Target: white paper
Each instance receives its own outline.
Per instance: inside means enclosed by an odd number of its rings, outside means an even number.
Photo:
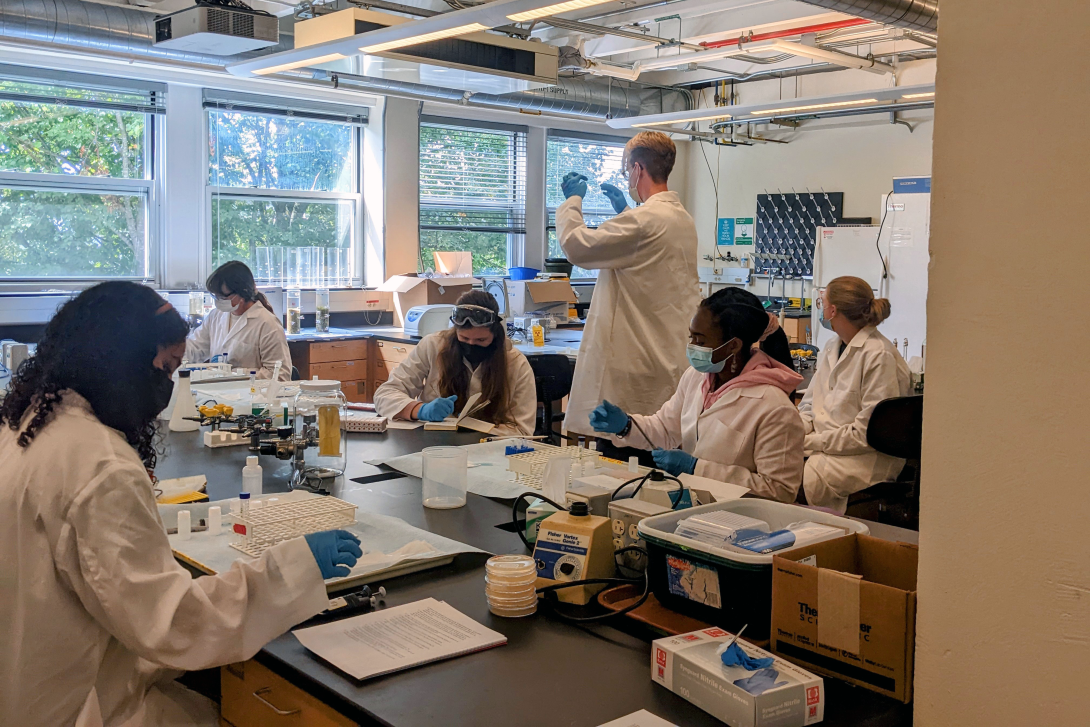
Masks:
[[[387,423],[387,428],[391,429],[410,430],[419,428],[425,425],[423,421],[415,421],[391,419]]]
[[[677,727],[677,726],[645,710],[640,710],[624,717],[608,722],[598,727]]]
[[[689,474],[683,473],[678,478],[688,488],[707,491],[714,497],[716,502],[721,502],[738,499],[750,491],[749,488],[712,479]]]
[[[429,598],[409,604],[371,612],[354,617],[292,632],[302,645],[318,656],[356,679],[361,680],[505,644],[506,637],[481,625],[445,603]]]

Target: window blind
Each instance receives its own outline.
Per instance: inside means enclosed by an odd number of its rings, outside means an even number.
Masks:
[[[165,84],[57,71],[0,64],[0,100],[32,104],[48,104],[110,111],[161,114],[165,113]]]
[[[217,89],[204,89],[203,94],[203,107],[208,108],[269,116],[289,117],[312,120],[342,123],[367,124],[369,107],[323,102],[302,101],[294,99],[247,94]]]
[[[622,160],[624,147],[624,141],[603,141],[599,138],[580,135],[570,135],[550,134],[547,141],[547,172],[546,201],[548,212],[548,230],[555,230],[555,210],[565,199],[560,187],[561,178],[570,171],[582,173],[591,180],[582,207],[586,224],[593,228],[615,215],[612,205],[600,188],[601,183],[612,183],[625,193],[629,206],[634,206],[633,201],[627,197],[627,182],[623,176]]]
[[[526,191],[526,132],[499,128],[476,128],[433,123],[421,123],[420,131],[420,230],[458,230],[470,232],[496,232],[521,235],[526,233],[525,195]]]

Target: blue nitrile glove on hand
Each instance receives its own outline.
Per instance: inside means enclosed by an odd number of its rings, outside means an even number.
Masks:
[[[721,655],[722,662],[726,667],[739,666],[749,671],[754,671],[771,667],[774,662],[773,657],[761,658],[753,657],[747,654],[736,641]]]
[[[620,213],[629,207],[624,194],[617,186],[607,183],[600,185],[603,193],[609,200],[616,213]]]
[[[657,466],[675,477],[683,473],[694,474],[697,458],[681,450],[654,449],[651,454]]]
[[[348,576],[351,569],[362,555],[359,538],[345,530],[332,530],[308,534],[304,536],[319,567],[323,579]]]
[[[576,172],[569,172],[562,178],[561,185],[561,189],[566,199],[574,196],[585,197],[588,190],[587,185],[588,178],[586,176]]]
[[[787,685],[789,681],[775,681],[779,676],[778,671],[773,668],[765,668],[748,677],[738,679],[734,681],[734,685],[739,687],[754,696],[758,696],[769,690]]]
[[[605,432],[615,434],[622,432],[628,424],[629,417],[618,407],[605,400],[590,413],[589,421],[593,429],[597,432]]]
[[[454,403],[457,399],[457,395],[452,395],[445,398],[438,398],[426,403],[421,406],[416,415],[417,419],[421,421],[437,422],[442,421],[453,414],[454,410]]]

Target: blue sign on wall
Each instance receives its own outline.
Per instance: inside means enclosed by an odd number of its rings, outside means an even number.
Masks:
[[[897,194],[920,193],[931,193],[931,177],[907,177],[905,178],[893,178],[893,191]]]
[[[730,246],[734,245],[734,234],[735,218],[718,218],[717,239],[716,245],[721,246]]]

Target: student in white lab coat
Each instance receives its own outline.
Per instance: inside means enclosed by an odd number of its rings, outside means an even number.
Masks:
[[[292,369],[291,357],[283,324],[275,315],[267,298],[258,290],[250,268],[240,261],[228,261],[215,270],[206,282],[206,288],[215,298],[215,307],[190,337],[186,349],[186,361],[199,364],[224,353],[232,367],[255,370],[259,379],[271,379],[277,361],[282,361],[279,377],[281,381],[290,381]]]
[[[803,476],[803,429],[789,396],[803,377],[761,349],[759,343],[771,350],[786,350],[784,336],[775,317],[765,312],[757,298],[744,290],[727,287],[701,302],[689,325],[687,356],[691,366],[683,375],[674,395],[653,415],[628,414],[607,400],[593,411],[588,420],[595,431],[610,433],[615,444],[653,449],[654,463],[674,476],[687,473],[748,487],[754,495],[783,502],[794,502]]]
[[[0,724],[24,727],[199,725],[219,724],[215,704],[171,681],[182,670],[210,668],[251,658],[265,643],[329,606],[323,578],[346,574],[360,554],[358,539],[344,531],[330,531],[282,542],[251,562],[238,561],[227,573],[195,579],[175,561],[156,504],[150,473],[156,464],[156,417],[171,398],[171,375],[183,359],[187,326],[180,315],[147,286],[117,281],[94,286],[63,306],[48,325],[35,355],[19,371],[0,407],[0,554]]]
[[[471,395],[481,393],[480,403],[489,402],[473,417],[495,425],[495,434],[533,435],[537,409],[536,386],[533,371],[526,358],[507,338],[495,299],[484,291],[472,290],[459,297],[452,317],[453,327],[424,337],[403,362],[391,372],[389,379],[376,390],[374,397],[375,410],[382,416],[406,420],[441,421],[461,408]]]
[[[571,172],[566,176],[561,187],[568,199],[555,212],[558,241],[570,263],[599,272],[583,335],[564,424],[570,432],[590,434],[589,413],[605,398],[634,414],[652,415],[672,396],[687,365],[685,357],[686,325],[700,298],[697,270],[697,239],[694,221],[666,184],[676,157],[675,144],[662,132],[641,132],[626,144],[623,160],[631,197],[641,205],[627,209],[620,191],[608,184],[602,187],[620,214],[590,230],[583,220],[582,199],[587,190],[587,177]]]
[[[805,445],[808,456],[803,483],[806,500],[810,504],[845,512],[849,495],[877,483],[894,479],[903,467],[904,460],[879,453],[867,444],[866,430],[875,405],[885,399],[908,395],[911,372],[894,345],[875,328],[890,315],[890,302],[885,299],[875,299],[870,285],[860,278],[845,276],[833,280],[815,299],[822,307],[822,325],[838,334],[824,348],[819,357],[816,371],[799,407],[806,434]]]

